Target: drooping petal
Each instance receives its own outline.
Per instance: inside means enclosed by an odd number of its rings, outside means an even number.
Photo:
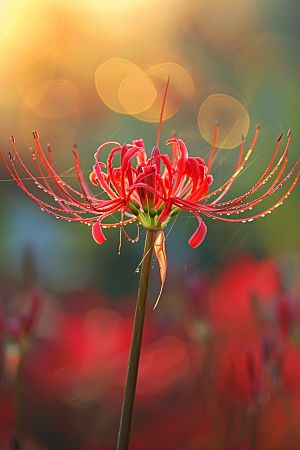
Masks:
[[[203,241],[205,237],[207,232],[207,228],[205,224],[200,217],[196,214],[194,214],[195,216],[198,220],[199,224],[197,229],[190,239],[189,242],[190,245],[194,248],[198,247]]]
[[[164,232],[161,230],[154,234],[154,248],[157,260],[158,260],[160,272],[161,283],[161,287],[160,292],[155,304],[154,309],[155,309],[160,299],[164,284],[166,276],[167,264],[167,260],[165,246],[165,239]]]
[[[106,239],[103,233],[102,228],[100,225],[100,221],[98,220],[94,225],[93,223],[92,230],[92,235],[94,239],[98,244],[102,244]]]

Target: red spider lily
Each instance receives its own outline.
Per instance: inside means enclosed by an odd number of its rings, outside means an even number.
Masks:
[[[160,119],[157,143],[148,159],[142,139],[134,140],[132,144],[121,145],[117,142],[107,142],[101,145],[95,154],[95,163],[90,178],[91,182],[104,190],[110,199],[99,199],[92,194],[82,174],[76,144],[73,148],[76,170],[81,192],[77,191],[67,184],[55,171],[51,156],[51,148],[48,144],[48,159],[41,146],[37,131],[33,132],[36,150],[33,150],[33,157],[39,174],[38,178],[32,175],[21,159],[15,145],[15,140],[12,136],[13,148],[18,161],[32,180],[59,204],[54,206],[39,199],[27,190],[15,166],[15,158],[9,153],[11,168],[6,162],[0,149],[4,162],[11,175],[21,188],[44,210],[59,218],[81,222],[92,226],[92,234],[97,243],[102,244],[106,239],[103,233],[103,228],[115,227],[119,226],[130,240],[135,241],[139,238],[130,239],[124,229],[124,225],[136,221],[149,230],[157,230],[161,236],[159,248],[164,244],[162,230],[173,217],[183,210],[190,211],[198,219],[198,228],[188,242],[194,248],[201,244],[207,232],[207,228],[199,213],[218,220],[230,222],[249,222],[258,217],[263,217],[280,205],[293,189],[299,177],[299,171],[291,186],[273,206],[259,213],[244,218],[232,219],[232,215],[247,212],[265,198],[279,189],[291,175],[299,162],[300,157],[290,172],[282,178],[288,158],[288,148],[290,140],[290,130],[288,134],[287,143],[281,156],[271,171],[271,169],[280,145],[282,134],[278,138],[277,146],[269,164],[263,174],[250,190],[241,196],[225,202],[220,202],[240,173],[253,150],[259,131],[257,126],[254,138],[249,150],[243,158],[244,138],[242,137],[237,165],[231,177],[220,187],[212,192],[208,193],[213,177],[209,174],[216,146],[219,126],[217,121],[214,141],[208,163],[199,157],[189,157],[187,149],[183,141],[174,137],[166,142],[172,146],[172,162],[167,154],[160,154],[159,143],[163,112],[167,92],[166,88]],[[100,151],[107,146],[112,146],[106,165],[98,160]],[[272,178],[271,184],[261,196],[250,201],[248,197],[256,192]],[[121,213],[121,219],[114,223],[103,223],[104,219],[118,211]],[[163,259],[159,258],[162,280],[165,275],[165,252],[163,248],[162,254]],[[114,166],[114,157],[118,152],[120,156],[120,167]],[[48,176],[55,183],[56,193],[47,181]],[[46,178],[38,161],[37,154],[47,174]],[[216,194],[216,200],[209,201]],[[108,171],[102,171],[106,166]]]
[[[118,142],[107,142],[101,145],[95,155],[96,163],[90,177],[93,184],[100,185],[111,199],[100,200],[92,194],[81,172],[76,144],[73,148],[76,170],[81,191],[77,191],[67,184],[54,170],[50,146],[48,146],[48,159],[43,151],[36,130],[33,134],[37,153],[33,151],[33,157],[39,173],[39,177],[33,176],[23,162],[15,146],[15,140],[12,136],[13,147],[18,161],[33,181],[56,201],[60,207],[43,202],[28,191],[17,171],[13,155],[9,153],[11,169],[6,161],[0,149],[0,153],[5,164],[11,175],[21,188],[44,210],[59,218],[81,222],[93,226],[93,236],[97,243],[103,243],[106,239],[101,228],[121,227],[136,220],[147,229],[162,230],[170,220],[182,210],[190,211],[195,215],[199,223],[197,230],[188,242],[195,248],[204,240],[207,228],[198,213],[223,221],[234,222],[246,222],[265,215],[278,207],[291,192],[299,178],[299,171],[292,185],[273,206],[264,211],[246,218],[232,219],[219,216],[245,213],[266,197],[278,190],[291,175],[299,162],[299,158],[289,173],[281,180],[288,158],[288,147],[290,139],[290,130],[284,151],[274,168],[270,170],[278,150],[282,135],[278,139],[278,143],[269,165],[261,177],[250,190],[241,196],[225,202],[220,201],[242,170],[252,151],[259,131],[258,126],[249,150],[242,161],[244,142],[242,138],[237,166],[232,176],[221,187],[208,194],[209,187],[213,181],[213,177],[209,174],[217,139],[219,125],[217,123],[214,143],[208,163],[198,157],[189,157],[187,149],[183,141],[175,138],[168,140],[166,144],[172,144],[172,162],[167,154],[161,154],[158,147],[154,147],[151,156],[148,160],[142,139],[136,140],[131,144],[121,146]],[[109,155],[107,162],[107,174],[101,170],[106,165],[98,161],[98,156],[103,147],[114,146]],[[275,179],[263,195],[251,201],[243,202],[271,179]],[[121,220],[113,224],[102,223],[103,219],[117,212],[121,211]],[[116,169],[113,165],[113,158],[118,151],[121,155],[121,164]],[[57,192],[52,189],[47,180],[49,176],[55,184]],[[47,179],[38,161],[37,154],[47,172]],[[219,194],[217,199],[209,203],[209,198]],[[161,162],[165,166],[161,174]],[[136,158],[135,168],[131,161]],[[124,214],[130,218],[123,220]]]

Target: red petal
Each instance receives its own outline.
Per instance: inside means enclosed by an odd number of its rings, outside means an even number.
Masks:
[[[169,198],[166,203],[164,208],[162,212],[158,218],[158,222],[162,223],[169,218],[169,216],[171,212],[171,208],[173,203],[173,199],[171,198]]]
[[[92,234],[94,239],[98,244],[102,244],[106,239],[103,233],[102,228],[99,223],[99,221],[97,221],[92,227]]]
[[[96,185],[94,186],[99,186],[98,179],[97,181],[97,176],[95,172],[96,171],[92,171],[89,176],[89,178],[92,184]]]
[[[194,248],[198,247],[201,244],[205,237],[206,236],[207,228],[205,224],[200,217],[196,214],[195,215],[198,220],[199,224],[199,225],[197,229],[190,239],[189,242],[190,245]]]

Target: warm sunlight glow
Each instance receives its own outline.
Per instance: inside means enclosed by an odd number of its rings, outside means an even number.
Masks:
[[[201,133],[204,139],[211,144],[213,143],[215,130],[215,121],[218,120],[220,125],[217,147],[228,149],[233,148],[240,144],[242,133],[246,137],[249,127],[249,116],[244,106],[234,98],[230,96],[222,94],[215,94],[208,97],[201,106],[198,117],[198,125]]]

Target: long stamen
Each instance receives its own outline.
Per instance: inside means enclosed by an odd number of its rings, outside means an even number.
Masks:
[[[61,202],[63,202],[68,205],[75,206],[83,208],[85,208],[85,204],[77,201],[69,194],[63,189],[66,194],[71,201],[71,202],[66,200],[63,198],[58,198],[57,196],[50,187],[45,178],[38,164],[37,159],[35,159],[35,162],[38,168],[40,174],[42,178],[45,183],[46,187],[41,184],[31,173],[27,168],[25,164],[24,164],[17,151],[15,143],[15,138],[11,135],[12,144],[16,155],[20,163],[26,172],[34,182],[51,196]],[[36,156],[34,152],[33,153],[33,157],[36,158]],[[47,188],[48,185],[48,190]]]
[[[51,147],[50,143],[47,144],[48,152],[48,160],[50,164],[54,171],[54,164],[52,158],[52,154]],[[64,198],[64,195],[61,189],[60,190],[60,186],[57,186],[58,193],[61,198]]]
[[[289,130],[287,135],[288,137],[287,143],[285,147],[284,151],[276,165],[270,173],[266,178],[262,179],[262,176],[260,179],[250,191],[243,195],[237,198],[231,200],[227,202],[221,203],[216,204],[216,206],[219,206],[231,204],[231,206],[232,206],[241,202],[242,201],[251,194],[255,192],[263,185],[273,176],[280,166],[282,162],[286,156],[288,149],[290,138],[291,131]],[[278,178],[275,180],[275,184],[277,182]],[[215,204],[215,202],[214,201],[211,205]],[[270,162],[269,167],[271,164]],[[273,185],[271,186],[274,186],[274,182]],[[208,197],[207,195],[206,198]]]
[[[217,193],[222,191],[225,187],[235,179],[243,169],[245,164],[249,158],[253,150],[254,146],[256,142],[260,127],[260,125],[257,125],[255,135],[253,139],[252,143],[247,153],[239,167],[227,181],[219,188],[207,195],[202,198],[202,200],[206,200],[211,197]]]
[[[37,132],[33,131],[33,135],[36,148],[40,158],[45,168],[52,179],[56,185],[56,186],[60,186],[60,187],[66,196],[76,203],[81,206],[85,206],[83,202],[79,202],[76,200],[70,195],[66,189],[68,189],[72,192],[79,196],[80,198],[84,198],[84,196],[72,188],[59,177],[57,173],[54,171],[46,157],[39,141],[39,137]],[[90,199],[93,200],[93,198]]]
[[[162,106],[159,123],[157,139],[157,145],[156,145],[159,149],[160,136],[162,123],[163,115],[166,99],[169,84],[170,78],[170,74],[167,81],[167,83],[166,88],[163,101]]]
[[[244,135],[242,135],[242,140],[241,142],[239,155],[235,171],[237,171],[238,168],[241,162],[245,140]],[[227,192],[228,192],[234,181],[234,179],[231,180],[231,181],[220,195],[217,199],[212,202],[212,203],[216,203],[224,197]]]

